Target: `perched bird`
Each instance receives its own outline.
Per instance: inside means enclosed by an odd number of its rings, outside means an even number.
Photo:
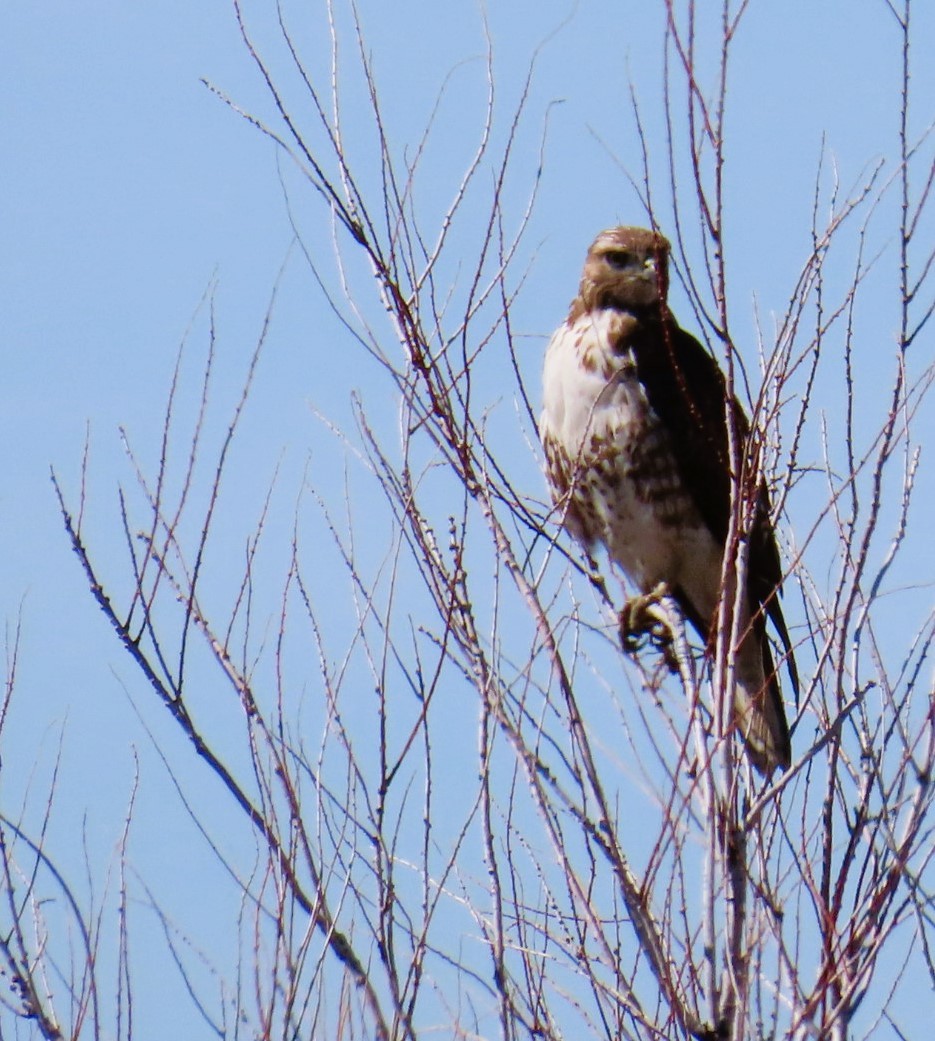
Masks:
[[[550,340],[544,363],[544,392],[540,431],[553,498],[568,530],[588,548],[600,543],[644,595],[663,584],[704,641],[709,641],[721,593],[721,571],[731,512],[731,484],[726,380],[711,355],[675,322],[666,304],[669,242],[658,232],[632,227],[618,227],[600,233],[588,252],[578,292],[566,320]],[[796,696],[799,687],[790,640],[779,603],[782,569],[770,518],[767,490],[762,482],[755,490],[755,515],[749,539],[747,590],[738,632],[744,634],[734,656],[733,719],[755,768],[764,776],[791,763],[791,745],[777,676],[765,630],[768,616],[781,640]],[[742,449],[750,427],[739,401],[729,402]]]

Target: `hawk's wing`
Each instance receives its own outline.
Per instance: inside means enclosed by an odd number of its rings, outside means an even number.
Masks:
[[[701,344],[672,321],[662,322],[644,322],[641,331],[632,340],[639,381],[644,387],[649,403],[667,430],[682,480],[710,531],[722,546],[726,541],[730,517],[730,477],[728,443],[725,419],[725,382],[717,365]],[[738,432],[745,437],[748,424],[740,411]]]
[[[726,416],[726,382],[714,359],[697,340],[671,320],[644,324],[644,331],[632,340],[639,378],[651,406],[669,432],[671,446],[683,483],[707,526],[721,546],[726,543],[730,520],[731,500],[730,458]],[[781,588],[782,568],[776,541],[769,520],[769,499],[765,483],[758,488],[757,514],[751,534],[748,567],[748,587],[753,607],[763,609],[772,621],[783,644],[794,691],[798,698],[798,679],[790,640],[778,599]],[[739,439],[747,438],[750,425],[736,397],[732,402]],[[767,676],[772,672],[771,662],[767,662]],[[770,653],[764,638],[764,656]]]

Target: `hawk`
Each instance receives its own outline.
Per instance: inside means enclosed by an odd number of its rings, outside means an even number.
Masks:
[[[742,446],[749,432],[749,423],[736,397],[728,404],[726,380],[711,355],[675,322],[666,304],[669,243],[660,233],[640,228],[618,227],[600,233],[588,252],[578,293],[563,324],[552,336],[545,358],[541,434],[552,495],[567,528],[588,549],[599,542],[645,596],[663,584],[704,642],[710,639],[721,591],[721,573],[731,511],[728,410]],[[762,482],[755,492],[755,514],[749,538],[747,585],[738,631],[743,634],[734,657],[733,723],[744,741],[752,764],[764,777],[791,764],[791,745],[778,680],[766,633],[767,617],[780,637],[796,697],[798,680],[789,636],[779,602],[782,568],[769,516],[768,492]]]

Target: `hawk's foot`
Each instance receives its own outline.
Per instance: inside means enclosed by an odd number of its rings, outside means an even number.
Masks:
[[[678,671],[678,664],[672,647],[673,639],[665,614],[660,608],[660,601],[669,595],[668,587],[661,581],[650,592],[632,597],[624,605],[619,613],[618,620],[621,644],[625,653],[635,655],[648,643],[662,655],[670,671]]]

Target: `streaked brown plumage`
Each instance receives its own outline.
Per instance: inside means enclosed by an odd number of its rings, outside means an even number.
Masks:
[[[566,320],[549,341],[544,370],[544,403],[540,429],[553,496],[571,533],[587,546],[602,543],[644,595],[663,582],[704,641],[708,640],[721,593],[721,570],[731,511],[726,382],[715,361],[697,341],[677,325],[666,305],[669,242],[660,234],[640,228],[617,227],[599,235],[588,252],[578,294]],[[798,684],[791,645],[779,602],[782,573],[764,484],[756,492],[755,517],[750,537],[746,602],[740,630],[746,633],[735,654],[734,720],[756,769],[766,775],[791,763],[790,739],[777,677],[765,630],[767,616],[781,639],[796,695]],[[738,436],[744,441],[750,427],[739,403],[730,401]]]

